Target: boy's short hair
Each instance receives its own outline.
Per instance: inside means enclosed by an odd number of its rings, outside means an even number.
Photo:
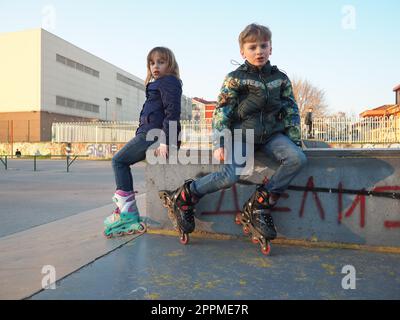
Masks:
[[[247,26],[246,26],[244,30],[240,33],[239,37],[239,41],[240,49],[242,49],[244,44],[247,42],[252,42],[261,39],[267,41],[271,41],[272,35],[272,34],[269,28],[255,23],[253,23]]]

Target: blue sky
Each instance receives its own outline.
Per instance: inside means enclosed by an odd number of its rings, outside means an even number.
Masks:
[[[147,52],[154,46],[167,46],[173,50],[180,66],[185,95],[202,97],[211,100],[216,98],[225,75],[236,67],[229,62],[233,59],[242,62],[237,41],[238,35],[247,24],[255,22],[269,26],[273,33],[271,62],[291,76],[303,77],[325,92],[327,103],[331,112],[343,111],[356,115],[366,109],[394,102],[393,87],[400,84],[400,2],[393,0],[335,1],[293,0],[279,1],[255,0],[251,1],[223,0],[205,0],[199,1],[185,0],[115,1],[86,0],[82,1],[0,0],[0,33],[42,27],[62,38],[144,79],[146,72],[145,64]]]

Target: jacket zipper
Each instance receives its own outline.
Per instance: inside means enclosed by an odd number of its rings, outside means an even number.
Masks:
[[[263,132],[261,136],[261,141],[263,141],[263,139],[266,134],[266,130],[264,125],[263,116],[263,109],[261,109],[260,117],[261,123],[263,130]],[[267,97],[268,99],[268,91],[267,91],[268,89],[262,77],[260,71],[259,74],[259,78],[264,85],[266,89]]]

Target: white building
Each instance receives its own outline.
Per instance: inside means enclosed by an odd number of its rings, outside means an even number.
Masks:
[[[145,88],[143,80],[62,39],[42,28],[24,31],[0,34],[0,142],[27,141],[51,141],[51,126],[53,122],[92,121],[100,120],[119,121],[127,121],[138,120],[141,109],[145,100]],[[182,101],[182,120],[191,112],[191,100],[183,96]]]

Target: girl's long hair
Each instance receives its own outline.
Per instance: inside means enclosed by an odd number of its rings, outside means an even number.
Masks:
[[[161,58],[165,59],[167,66],[166,74],[173,75],[180,79],[179,68],[174,55],[172,51],[169,49],[165,47],[155,47],[148,53],[147,58],[147,76],[145,81],[145,85],[147,85],[153,78],[153,77],[150,70],[150,62],[153,58],[155,54],[157,54],[161,56]]]

